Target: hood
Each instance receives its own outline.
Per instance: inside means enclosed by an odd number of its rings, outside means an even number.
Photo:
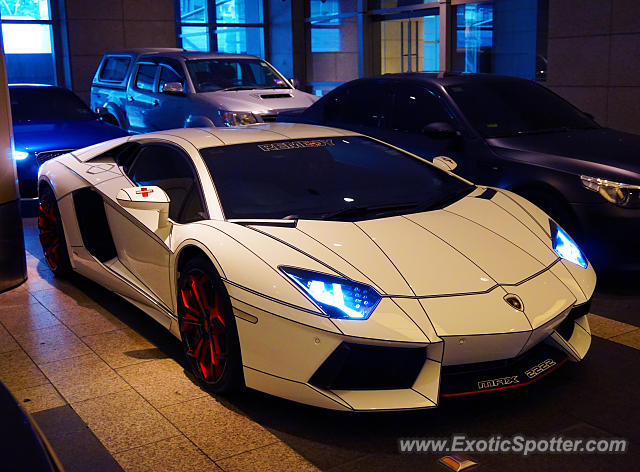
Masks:
[[[231,111],[246,111],[260,114],[264,113],[288,111],[307,108],[319,98],[296,89],[255,89],[253,90],[221,91],[198,93],[196,96],[203,101],[213,105],[220,109]]]
[[[37,152],[48,150],[77,149],[85,147],[119,137],[126,136],[126,132],[120,128],[103,122],[99,120],[51,120],[53,121],[21,122],[14,123],[13,129],[15,146],[16,149]]]
[[[549,167],[575,174],[584,174],[618,181],[623,179],[625,183],[640,183],[640,136],[608,129],[593,129],[591,130],[575,130],[563,132],[490,139],[486,140],[496,153],[504,157],[531,162],[530,154],[536,154],[535,162],[542,166]]]
[[[551,248],[538,233],[540,227],[533,222],[523,223],[496,204],[483,198],[467,197],[445,209],[359,222],[345,222],[306,220],[299,220],[296,228],[259,227],[260,231],[284,242],[302,253],[318,258],[338,272],[352,279],[371,283],[385,295],[420,296],[445,295],[484,292],[498,284],[515,284],[543,270],[558,258]]]

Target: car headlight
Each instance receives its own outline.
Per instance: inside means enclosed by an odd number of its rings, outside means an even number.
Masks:
[[[550,220],[551,235],[553,248],[558,256],[581,267],[586,269],[588,265],[588,262],[576,244],[564,230],[553,221]]]
[[[247,112],[239,112],[228,111],[220,113],[224,121],[226,126],[230,126],[247,125],[257,123],[257,119],[253,113]]]
[[[583,186],[590,190],[598,193],[608,201],[622,207],[629,208],[640,208],[640,185],[627,184],[610,181],[605,179],[597,178],[581,175],[580,178]]]
[[[26,159],[29,155],[29,153],[24,151],[22,151],[14,150],[12,154],[14,160],[18,161]]]
[[[282,271],[298,285],[302,288],[306,295],[313,301],[331,318],[367,320],[380,301],[382,296],[374,289],[367,285],[339,277],[291,267],[279,267]]]

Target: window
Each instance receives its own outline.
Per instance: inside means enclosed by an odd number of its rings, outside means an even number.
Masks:
[[[430,91],[424,88],[399,84],[395,98],[395,103],[392,124],[393,129],[416,133],[420,133],[426,125],[436,122],[451,122],[450,116],[437,97]]]
[[[325,105],[325,119],[330,122],[352,124],[378,128],[388,126],[388,117],[391,105],[390,100],[391,95],[388,85],[365,82],[339,90],[334,93],[335,97]]]
[[[265,58],[264,37],[263,0],[177,0],[176,8],[179,13],[178,26],[178,43],[182,48],[206,51],[254,55],[260,57]]]
[[[121,56],[111,56],[106,58],[99,75],[100,80],[114,82],[122,82],[125,78],[131,61],[131,57]]]
[[[270,88],[279,89],[289,89],[288,85],[280,75],[264,61],[256,59],[202,59],[187,61],[187,68],[197,92],[206,92],[229,88],[248,89]]]
[[[135,83],[135,87],[140,90],[153,91],[154,89],[155,76],[157,68],[157,65],[144,64],[140,64],[137,71],[136,76]]]
[[[126,173],[137,186],[157,186],[163,189],[170,198],[169,217],[179,223],[186,223],[206,218],[199,183],[194,170],[187,156],[181,151],[172,146],[161,144],[151,144],[143,146]]]
[[[8,79],[8,83],[34,83],[57,84],[55,56],[53,36],[53,24],[49,0],[3,0],[0,4],[0,20],[2,32]]]
[[[59,87],[36,87],[27,85],[21,86],[12,85],[9,90],[10,95],[12,118],[14,122],[29,121],[72,120],[92,120],[96,117],[85,104],[74,94],[70,91]]]
[[[384,215],[410,213],[420,211],[447,200],[462,197],[463,192],[469,192],[475,187],[412,156],[365,137],[347,136],[343,137],[274,141],[263,143],[252,143],[201,149],[201,154],[214,179],[226,218],[284,218],[288,216],[306,219],[331,219],[350,221],[379,217],[383,211],[375,211],[376,207],[397,207]]]

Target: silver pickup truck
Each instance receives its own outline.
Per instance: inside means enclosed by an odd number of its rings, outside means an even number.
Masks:
[[[131,132],[138,133],[184,127],[235,126],[274,121],[280,112],[293,112],[307,108],[316,100],[315,96],[298,90],[266,61],[254,56],[196,52],[182,49],[134,49],[105,53],[94,77],[91,90],[91,107],[104,120],[117,125]]]

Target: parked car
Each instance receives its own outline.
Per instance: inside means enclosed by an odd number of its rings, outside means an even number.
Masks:
[[[47,85],[35,85],[9,84],[15,150],[13,155],[17,168],[21,200],[37,200],[38,195],[36,185],[38,168],[42,163],[51,158],[79,148],[127,135],[125,131],[118,127],[104,122],[88,108],[86,104],[72,92],[64,88]]]
[[[271,123],[248,128],[185,130],[123,138],[52,159],[40,168],[40,239],[48,265],[57,277],[76,271],[133,302],[182,341],[185,357],[195,377],[212,392],[231,392],[244,386],[307,404],[344,411],[404,410],[436,407],[440,398],[527,386],[568,362],[582,360],[590,348],[591,337],[587,315],[596,280],[594,269],[567,233],[535,206],[511,192],[476,186],[418,157],[353,132],[325,127]]]
[[[128,130],[137,133],[185,127],[233,126],[275,121],[278,113],[306,108],[318,98],[298,90],[266,61],[254,56],[208,53],[178,49],[136,49],[126,51],[110,52],[104,55],[93,80],[91,92],[91,107],[107,120]]]
[[[524,79],[491,75],[449,73],[445,74],[413,73],[361,79],[344,84],[328,94],[298,116],[281,116],[280,121],[294,121],[342,127],[375,137],[427,158],[445,154],[457,162],[456,173],[477,182],[511,190],[532,201],[568,229],[585,248],[586,252],[597,267],[620,269],[636,269],[640,267],[640,246],[632,242],[630,235],[640,234],[640,136],[601,127],[592,118],[543,86]]]

